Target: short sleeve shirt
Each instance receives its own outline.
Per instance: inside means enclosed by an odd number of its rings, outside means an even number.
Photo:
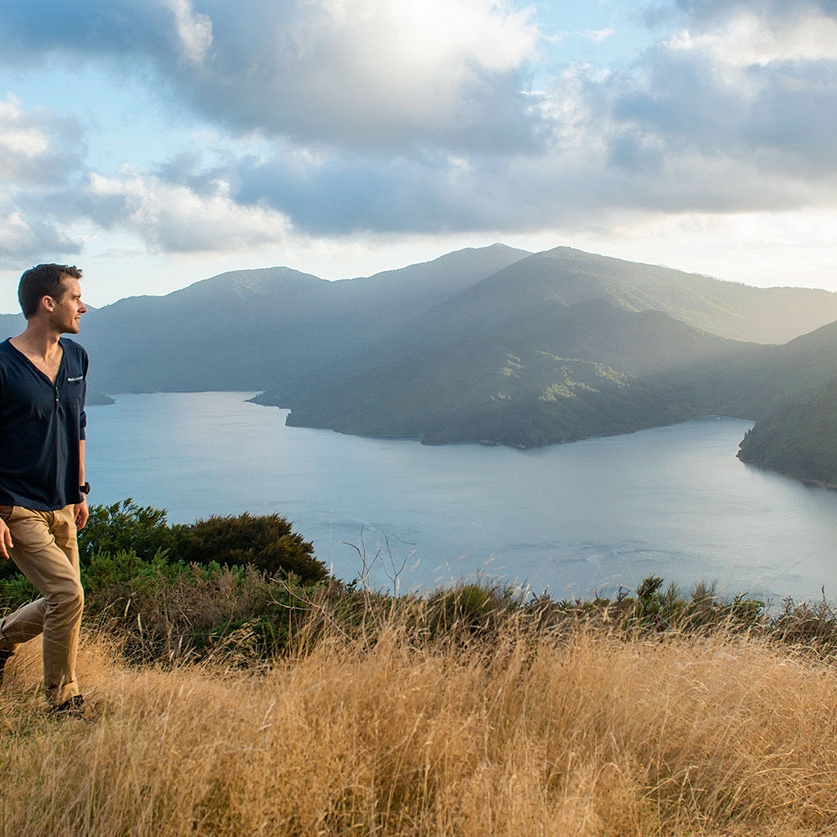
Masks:
[[[0,343],[0,505],[15,505],[48,512],[80,501],[79,480],[80,464],[79,441],[85,438],[86,419],[85,404],[88,355],[82,347],[70,339],[60,338],[63,354],[56,380],[52,381],[7,340]]]

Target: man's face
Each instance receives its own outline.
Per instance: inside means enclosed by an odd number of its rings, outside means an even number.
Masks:
[[[82,301],[80,283],[78,279],[64,274],[61,281],[64,291],[59,299],[54,300],[54,306],[51,316],[51,322],[62,333],[71,333],[75,334],[79,332],[81,315],[88,310]]]

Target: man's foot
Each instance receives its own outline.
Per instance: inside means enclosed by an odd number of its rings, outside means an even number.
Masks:
[[[84,700],[83,696],[79,694],[58,705],[51,708],[48,713],[50,717],[57,718],[75,718],[85,720]]]
[[[0,685],[2,685],[3,680],[3,676],[4,670],[6,663],[10,657],[14,656],[13,652],[4,649],[0,649]]]

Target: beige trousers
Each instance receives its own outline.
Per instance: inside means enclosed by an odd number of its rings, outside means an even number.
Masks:
[[[16,646],[43,634],[43,648],[44,688],[48,702],[56,707],[79,693],[75,671],[79,631],[84,603],[84,595],[80,580],[78,548],[74,506],[70,505],[58,510],[45,512],[18,507],[0,506],[0,515],[10,528],[14,546],[10,551],[11,558],[23,574],[40,591],[41,597],[0,620],[0,647],[13,652]]]

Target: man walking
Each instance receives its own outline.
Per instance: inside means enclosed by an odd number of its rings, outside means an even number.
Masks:
[[[27,324],[22,334],[0,343],[0,558],[10,558],[39,591],[42,597],[0,620],[0,683],[5,665],[19,644],[43,634],[44,691],[53,714],[83,715],[83,700],[76,681],[75,664],[84,597],[80,581],[77,530],[85,526],[88,516],[84,464],[86,416],[84,410],[88,358],[84,348],[61,334],[78,334],[81,315],[87,310],[81,299],[80,283],[81,271],[72,265],[42,264],[23,272],[17,293]]]

